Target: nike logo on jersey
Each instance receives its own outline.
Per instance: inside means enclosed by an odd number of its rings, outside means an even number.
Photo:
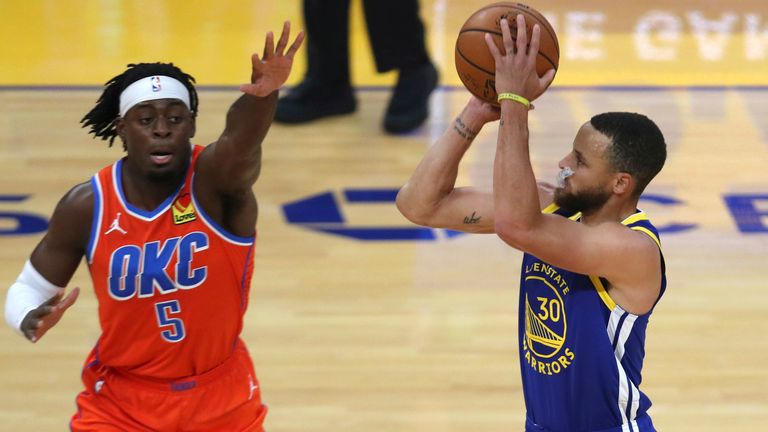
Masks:
[[[122,228],[119,224],[119,220],[122,212],[118,212],[115,218],[111,224],[109,228],[104,234],[105,235],[115,231],[119,232],[124,235],[128,232]]]
[[[124,245],[115,250],[110,257],[110,272],[108,282],[110,296],[119,301],[127,300],[136,296],[143,298],[170,293],[182,289],[192,289],[203,283],[207,277],[207,266],[194,267],[195,255],[209,248],[209,239],[205,233],[195,231],[180,237],[169,238],[163,242],[159,241],[149,242],[142,245]],[[173,270],[174,277],[169,276],[169,270]],[[170,264],[175,257],[175,265]]]

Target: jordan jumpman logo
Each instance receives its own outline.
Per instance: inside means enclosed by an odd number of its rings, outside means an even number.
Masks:
[[[104,234],[105,235],[106,235],[114,231],[118,231],[122,234],[127,234],[127,231],[120,227],[119,223],[119,219],[122,213],[118,212],[110,227]]]

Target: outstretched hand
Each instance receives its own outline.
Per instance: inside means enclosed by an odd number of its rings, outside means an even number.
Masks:
[[[501,20],[502,37],[505,53],[501,52],[494,42],[490,34],[486,32],[485,39],[486,43],[495,61],[496,72],[495,79],[497,93],[513,93],[524,97],[531,101],[540,96],[554,80],[555,70],[550,68],[541,78],[537,75],[536,66],[540,43],[540,34],[541,30],[539,24],[534,24],[530,44],[529,46],[524,15],[518,14],[516,18],[517,31],[516,40],[512,40],[510,27],[506,18]]]
[[[57,295],[30,312],[25,316],[21,324],[21,330],[25,337],[34,343],[38,341],[48,330],[58,323],[64,313],[77,299],[79,295],[79,288],[76,287],[65,296]]]
[[[288,44],[290,31],[290,22],[286,21],[283,26],[282,33],[276,47],[274,43],[274,36],[271,31],[267,33],[263,54],[261,58],[256,52],[251,56],[252,66],[251,84],[241,84],[240,90],[248,94],[261,97],[266,96],[279,89],[287,79],[291,70],[295,54],[301,45],[305,35],[303,31],[299,33],[289,48],[285,51]]]

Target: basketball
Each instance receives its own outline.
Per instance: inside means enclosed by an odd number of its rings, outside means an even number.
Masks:
[[[500,20],[505,17],[509,23],[513,40],[517,37],[516,15],[522,14],[526,21],[526,30],[530,41],[534,24],[538,23],[540,27],[540,46],[536,65],[537,75],[542,76],[550,69],[558,70],[559,58],[559,46],[556,34],[552,26],[540,12],[524,4],[512,2],[500,2],[485,6],[477,11],[468,18],[460,30],[455,47],[455,65],[460,79],[466,88],[475,96],[493,105],[498,106],[495,84],[495,63],[483,36],[489,32],[500,51],[504,52]]]

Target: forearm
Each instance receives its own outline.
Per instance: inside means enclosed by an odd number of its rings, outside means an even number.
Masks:
[[[234,102],[227,113],[225,129],[216,144],[215,156],[217,169],[221,176],[221,184],[228,185],[234,189],[249,188],[256,180],[260,174],[262,153],[262,143],[271,126],[275,111],[278,91],[276,91],[265,97],[260,97],[244,94]]]
[[[458,168],[461,160],[479,131],[483,127],[483,122],[476,119],[466,108],[452,123],[438,140],[431,146],[406,185],[404,185],[397,197],[397,205],[401,212],[410,219],[419,222],[435,212],[444,198],[454,190],[458,172]]]
[[[502,114],[494,164],[494,197],[496,230],[500,233],[507,233],[511,230],[528,230],[536,221],[540,214],[540,208],[537,184],[530,161],[529,149],[528,108],[519,103],[514,101],[502,101],[501,110]]]
[[[228,111],[224,131],[219,141],[225,141],[226,145],[233,148],[240,157],[248,157],[252,154],[261,154],[261,144],[272,123],[279,93],[275,91],[268,96],[260,97],[244,94],[233,103]]]

